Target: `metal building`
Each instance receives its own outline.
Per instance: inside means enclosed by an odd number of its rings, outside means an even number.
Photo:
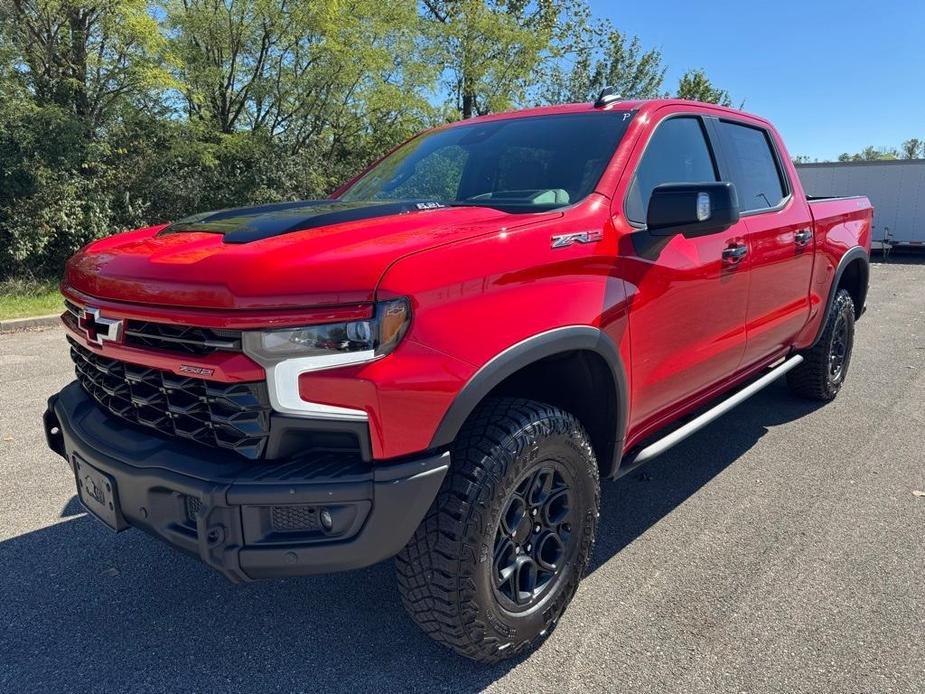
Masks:
[[[875,209],[873,234],[874,246],[878,247],[885,242],[889,245],[925,245],[925,160],[910,160],[814,163],[798,164],[796,168],[808,196],[824,196],[867,195]]]

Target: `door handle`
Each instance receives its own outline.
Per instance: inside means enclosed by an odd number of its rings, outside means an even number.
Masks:
[[[738,244],[725,248],[722,252],[722,257],[724,261],[734,264],[738,263],[747,253],[747,246],[744,244]]]
[[[812,231],[807,229],[803,229],[796,232],[794,238],[795,243],[799,246],[804,246],[809,243],[813,236]]]

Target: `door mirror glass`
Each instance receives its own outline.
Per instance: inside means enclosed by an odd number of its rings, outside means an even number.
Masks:
[[[739,207],[734,184],[727,182],[706,182],[701,183],[664,184],[657,186],[650,197],[647,215],[647,230],[654,236],[673,236],[680,233],[689,238],[721,232],[739,221]]]

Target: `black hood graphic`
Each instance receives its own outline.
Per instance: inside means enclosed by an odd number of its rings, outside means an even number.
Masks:
[[[286,202],[222,210],[197,214],[177,221],[161,231],[159,235],[189,232],[222,233],[224,243],[242,244],[286,234],[335,224],[445,207],[440,202],[423,200],[392,202],[359,201],[350,202],[329,199]]]

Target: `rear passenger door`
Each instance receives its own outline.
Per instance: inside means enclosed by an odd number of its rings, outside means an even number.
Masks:
[[[747,342],[742,366],[749,366],[788,347],[807,321],[810,309],[809,292],[813,261],[813,242],[811,213],[805,200],[795,198],[773,134],[761,126],[732,119],[714,119],[713,123],[725,168],[724,177],[736,185],[742,221],[745,225],[750,267],[749,301],[746,322]]]
[[[746,248],[741,222],[720,233],[688,238],[681,234],[659,241],[644,229],[651,190],[664,183],[696,183],[720,180],[720,173],[702,116],[684,112],[661,119],[648,141],[637,144],[633,156],[642,149],[622,207],[627,222],[639,230],[631,234],[633,241],[619,259],[632,298],[629,315],[632,362],[631,387],[632,406],[630,426],[648,428],[675,411],[676,406],[736,372],[745,348],[745,323],[748,292],[748,256],[727,257],[730,250]],[[657,246],[646,249],[655,239]]]

